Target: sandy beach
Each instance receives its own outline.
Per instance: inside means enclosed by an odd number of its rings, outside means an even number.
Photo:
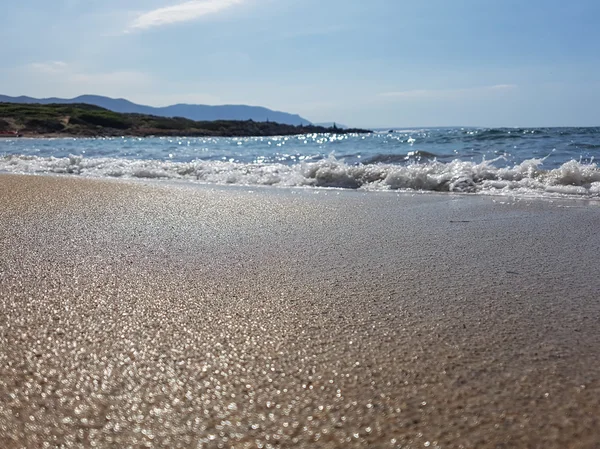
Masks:
[[[263,188],[234,188],[143,183],[0,174],[0,448],[271,448],[280,447],[367,448],[600,448],[600,349],[599,202],[536,200],[442,194],[406,194]]]

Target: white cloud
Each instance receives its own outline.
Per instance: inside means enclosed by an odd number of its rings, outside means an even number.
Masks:
[[[133,71],[116,71],[112,72],[86,73],[85,72],[77,73],[73,73],[68,77],[71,81],[81,85],[92,86],[113,87],[134,87],[148,86],[153,83],[152,77],[144,73]]]
[[[246,0],[193,0],[166,7],[155,9],[141,14],[135,18],[129,26],[129,30],[142,30],[154,27],[195,20],[208,15],[214,14],[244,2]]]
[[[202,89],[197,86],[190,86],[189,91],[178,93],[170,93],[162,94],[155,91],[151,92],[145,92],[138,94],[131,94],[124,97],[129,100],[139,104],[143,104],[158,107],[166,106],[183,103],[188,104],[207,104],[212,105],[223,104],[223,101],[218,96],[208,93],[193,93],[196,92],[202,92]]]
[[[475,95],[480,95],[492,93],[505,92],[516,89],[519,86],[512,84],[500,84],[496,85],[469,88],[447,89],[422,89],[379,93],[379,96],[392,99],[425,99],[454,98]]]
[[[67,68],[67,64],[62,61],[52,61],[48,62],[31,63],[28,66],[31,70],[39,73],[54,74],[63,72]]]
[[[28,95],[39,96],[76,96],[82,94],[94,94],[114,96],[125,96],[130,92],[153,91],[156,87],[156,80],[151,76],[142,72],[124,70],[95,72],[83,68],[76,64],[72,64],[61,61],[48,61],[31,63],[14,69],[7,73],[7,80],[15,89],[20,86]]]
[[[42,61],[28,64],[10,69],[0,69],[0,86],[10,86],[3,94],[16,96],[23,95],[41,98],[52,97],[71,98],[84,94],[91,94],[102,95],[115,98],[125,98],[136,103],[157,106],[164,106],[177,103],[223,104],[222,99],[215,95],[213,91],[206,92],[206,85],[194,83],[168,83],[146,73],[129,70],[101,71],[93,71],[78,64],[59,61]]]

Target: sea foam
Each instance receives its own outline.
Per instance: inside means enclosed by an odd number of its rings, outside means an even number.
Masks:
[[[289,165],[274,163],[250,163],[198,160],[190,162],[73,156],[67,157],[46,157],[19,155],[8,155],[0,158],[0,170],[13,173],[68,174],[89,177],[105,177],[184,180],[195,182],[219,184],[316,187],[372,190],[412,190],[467,193],[559,196],[600,197],[600,169],[595,162],[587,163],[571,160],[554,169],[543,169],[544,159],[529,159],[511,166],[497,167],[499,160],[477,162],[456,160],[446,163],[435,160],[403,165],[384,163],[358,164],[348,164],[332,156],[315,162],[305,162]]]

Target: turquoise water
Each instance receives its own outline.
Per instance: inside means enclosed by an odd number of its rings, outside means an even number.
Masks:
[[[595,162],[600,150],[600,128],[547,128],[515,129],[438,128],[383,131],[365,135],[339,135],[319,134],[279,137],[233,138],[112,138],[88,139],[0,139],[0,171],[30,173],[58,173],[92,177],[150,178],[221,184],[328,187],[376,190],[427,190],[457,192],[523,195],[600,197],[600,170]]]

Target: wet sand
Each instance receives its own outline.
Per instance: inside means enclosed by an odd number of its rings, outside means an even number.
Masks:
[[[0,444],[1,448],[180,448],[223,447],[596,448],[600,447],[600,277],[598,273],[600,207],[599,203],[522,200],[469,196],[195,187],[44,177],[0,175]]]

